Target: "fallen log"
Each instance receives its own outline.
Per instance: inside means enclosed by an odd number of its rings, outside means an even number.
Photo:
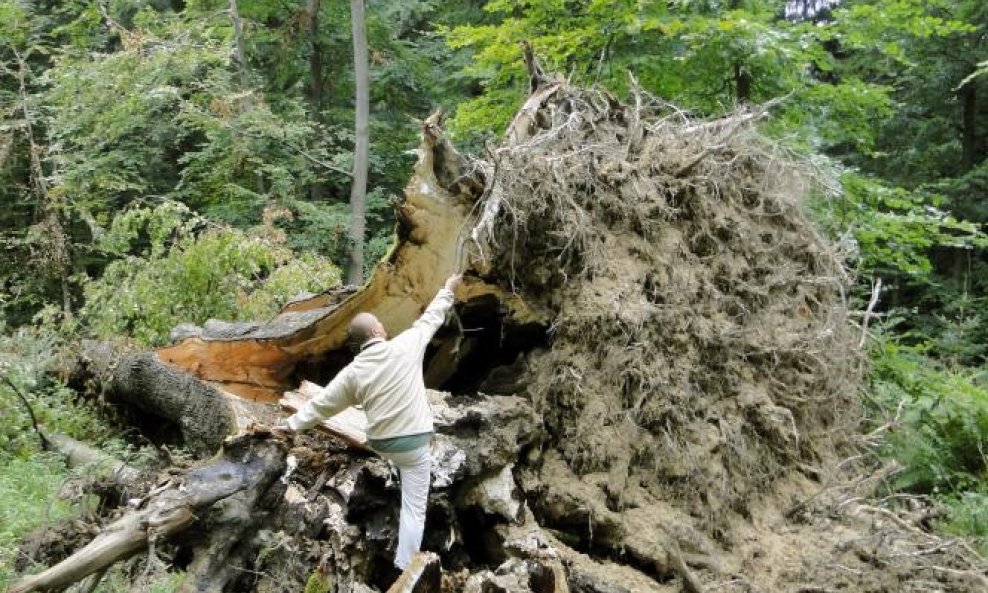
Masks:
[[[145,417],[173,424],[179,430],[184,446],[201,455],[209,455],[216,451],[226,438],[239,432],[252,424],[275,424],[282,415],[276,406],[252,401],[235,396],[212,384],[202,381],[180,369],[164,363],[157,353],[129,350],[117,344],[90,341],[83,343],[77,365],[72,371],[72,383],[80,385],[93,380],[100,390],[110,401],[130,405]]]
[[[235,416],[224,395],[217,389],[196,379],[185,372],[165,364],[152,352],[129,352],[109,343],[85,342],[82,349],[80,369],[76,371],[75,380],[80,383],[89,378],[95,378],[102,390],[114,400],[130,404],[151,417],[170,421],[178,427],[186,445],[197,452],[208,453],[216,450],[226,437],[234,433],[237,425]]]
[[[253,432],[227,440],[216,459],[158,486],[141,502],[139,509],[106,526],[92,542],[65,560],[38,574],[25,578],[11,586],[10,593],[28,593],[35,591],[62,589],[146,549],[150,543],[159,538],[173,539],[196,523],[209,525],[209,536],[202,553],[198,554],[181,591],[203,593],[220,591],[230,576],[222,566],[213,566],[211,561],[225,560],[231,547],[265,510],[260,502],[277,503],[284,486],[276,479],[284,472],[287,447],[265,431]]]
[[[124,483],[133,483],[137,481],[141,474],[139,470],[113,457],[102,451],[63,434],[46,432],[44,433],[46,441],[60,454],[65,458],[66,465],[71,468],[76,468],[84,466],[95,466],[97,473],[105,473]]]

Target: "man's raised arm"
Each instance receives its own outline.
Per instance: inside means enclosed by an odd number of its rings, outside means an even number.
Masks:
[[[411,344],[424,353],[425,348],[445,319],[447,311],[452,307],[454,300],[454,290],[459,286],[462,276],[458,274],[450,277],[446,280],[444,287],[440,290],[420,317],[415,321],[411,327],[396,338]]]

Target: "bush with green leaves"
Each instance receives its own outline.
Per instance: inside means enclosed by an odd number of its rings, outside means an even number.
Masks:
[[[351,240],[349,236],[350,209],[348,204],[299,200],[285,201],[286,207],[292,214],[277,221],[277,226],[286,232],[288,245],[298,252],[312,252],[328,257],[331,261],[340,262],[346,261],[351,247]],[[388,229],[384,231],[372,232],[365,243],[365,277],[369,276],[370,271],[386,253],[394,239],[392,228],[393,207],[381,189],[377,188],[368,192],[366,204],[366,217],[369,229]]]
[[[229,320],[263,320],[271,317],[291,298],[303,292],[317,292],[337,285],[340,280],[340,270],[327,260],[311,253],[296,254],[284,244],[284,236],[271,226],[259,227],[249,232],[215,225],[198,217],[181,203],[166,201],[155,206],[137,207],[117,216],[102,243],[104,249],[120,257],[108,265],[101,277],[84,283],[85,304],[79,314],[82,324],[94,335],[107,338],[128,336],[145,345],[160,345],[166,343],[173,328],[181,322],[203,323],[210,318]]]
[[[113,434],[92,407],[80,403],[76,394],[51,376],[62,355],[65,344],[62,336],[52,329],[53,324],[21,327],[9,332],[0,324],[0,464],[16,459],[27,460],[37,453],[40,441],[33,428],[32,411],[36,422],[40,425],[75,438],[95,442],[105,442]]]
[[[988,264],[980,261],[978,254],[988,248],[988,238],[982,225],[955,216],[946,197],[928,188],[906,189],[854,170],[844,169],[835,179],[841,190],[838,197],[814,200],[814,216],[830,235],[840,240],[850,253],[850,266],[861,281],[854,294],[855,306],[864,308],[874,281],[881,277],[884,286],[879,308],[896,321],[895,331],[901,343],[929,349],[932,357],[948,365],[963,364],[977,366],[985,359],[988,316],[984,314],[988,300],[983,295],[988,282]],[[969,254],[969,270],[949,277],[936,273],[937,259],[946,253]]]
[[[905,469],[895,477],[891,485],[896,490],[937,496],[947,504],[948,516],[943,528],[951,532],[988,539],[988,385],[969,370],[945,368],[920,347],[905,346],[888,339],[879,343],[872,352],[873,371],[870,376],[867,393],[869,403],[878,414],[886,418],[897,418],[881,453],[902,463]]]
[[[859,246],[859,257],[856,262],[857,271],[865,275],[896,275],[920,280],[932,271],[931,253],[934,248],[952,248],[961,249],[988,248],[988,239],[978,224],[958,219],[946,208],[945,197],[922,189],[910,190],[885,184],[876,179],[849,170],[841,176],[843,191],[841,200],[834,205],[837,225],[850,229]]]
[[[988,554],[988,483],[982,483],[977,489],[960,493],[946,499],[948,514],[947,520],[941,523],[941,527],[945,532],[964,536],[973,536],[983,556]]]

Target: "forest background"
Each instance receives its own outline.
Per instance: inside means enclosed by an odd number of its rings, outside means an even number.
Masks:
[[[822,229],[843,248],[856,284],[847,301],[857,312],[871,368],[861,399],[875,427],[893,422],[894,430],[877,453],[904,466],[889,484],[889,494],[932,497],[946,508],[937,529],[977,538],[988,549],[988,169],[988,4],[978,0],[748,0],[395,0],[162,0],[48,1],[0,0],[0,522],[0,583],[11,578],[15,540],[44,521],[87,512],[85,499],[56,498],[69,470],[40,450],[26,402],[48,429],[68,433],[138,463],[153,463],[154,450],[136,434],[121,432],[111,407],[81,400],[50,373],[62,348],[84,337],[125,339],[142,346],[164,345],[178,322],[268,319],[291,297],[356,281],[384,255],[393,241],[393,204],[410,175],[419,121],[438,106],[447,110],[452,139],[466,152],[481,153],[501,134],[529,87],[518,41],[529,39],[550,71],[627,96],[635,79],[645,91],[701,117],[773,102],[763,130],[807,165],[821,181],[808,203]],[[361,126],[354,124],[361,49],[354,50],[353,31],[365,31],[369,80],[367,188],[359,192]],[[365,228],[353,227],[352,200],[360,201]]]

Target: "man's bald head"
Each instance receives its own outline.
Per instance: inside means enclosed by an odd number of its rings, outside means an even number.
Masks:
[[[348,340],[352,346],[358,348],[370,339],[378,337],[385,338],[387,337],[386,331],[380,321],[373,314],[366,312],[361,312],[354,316],[348,327]]]

